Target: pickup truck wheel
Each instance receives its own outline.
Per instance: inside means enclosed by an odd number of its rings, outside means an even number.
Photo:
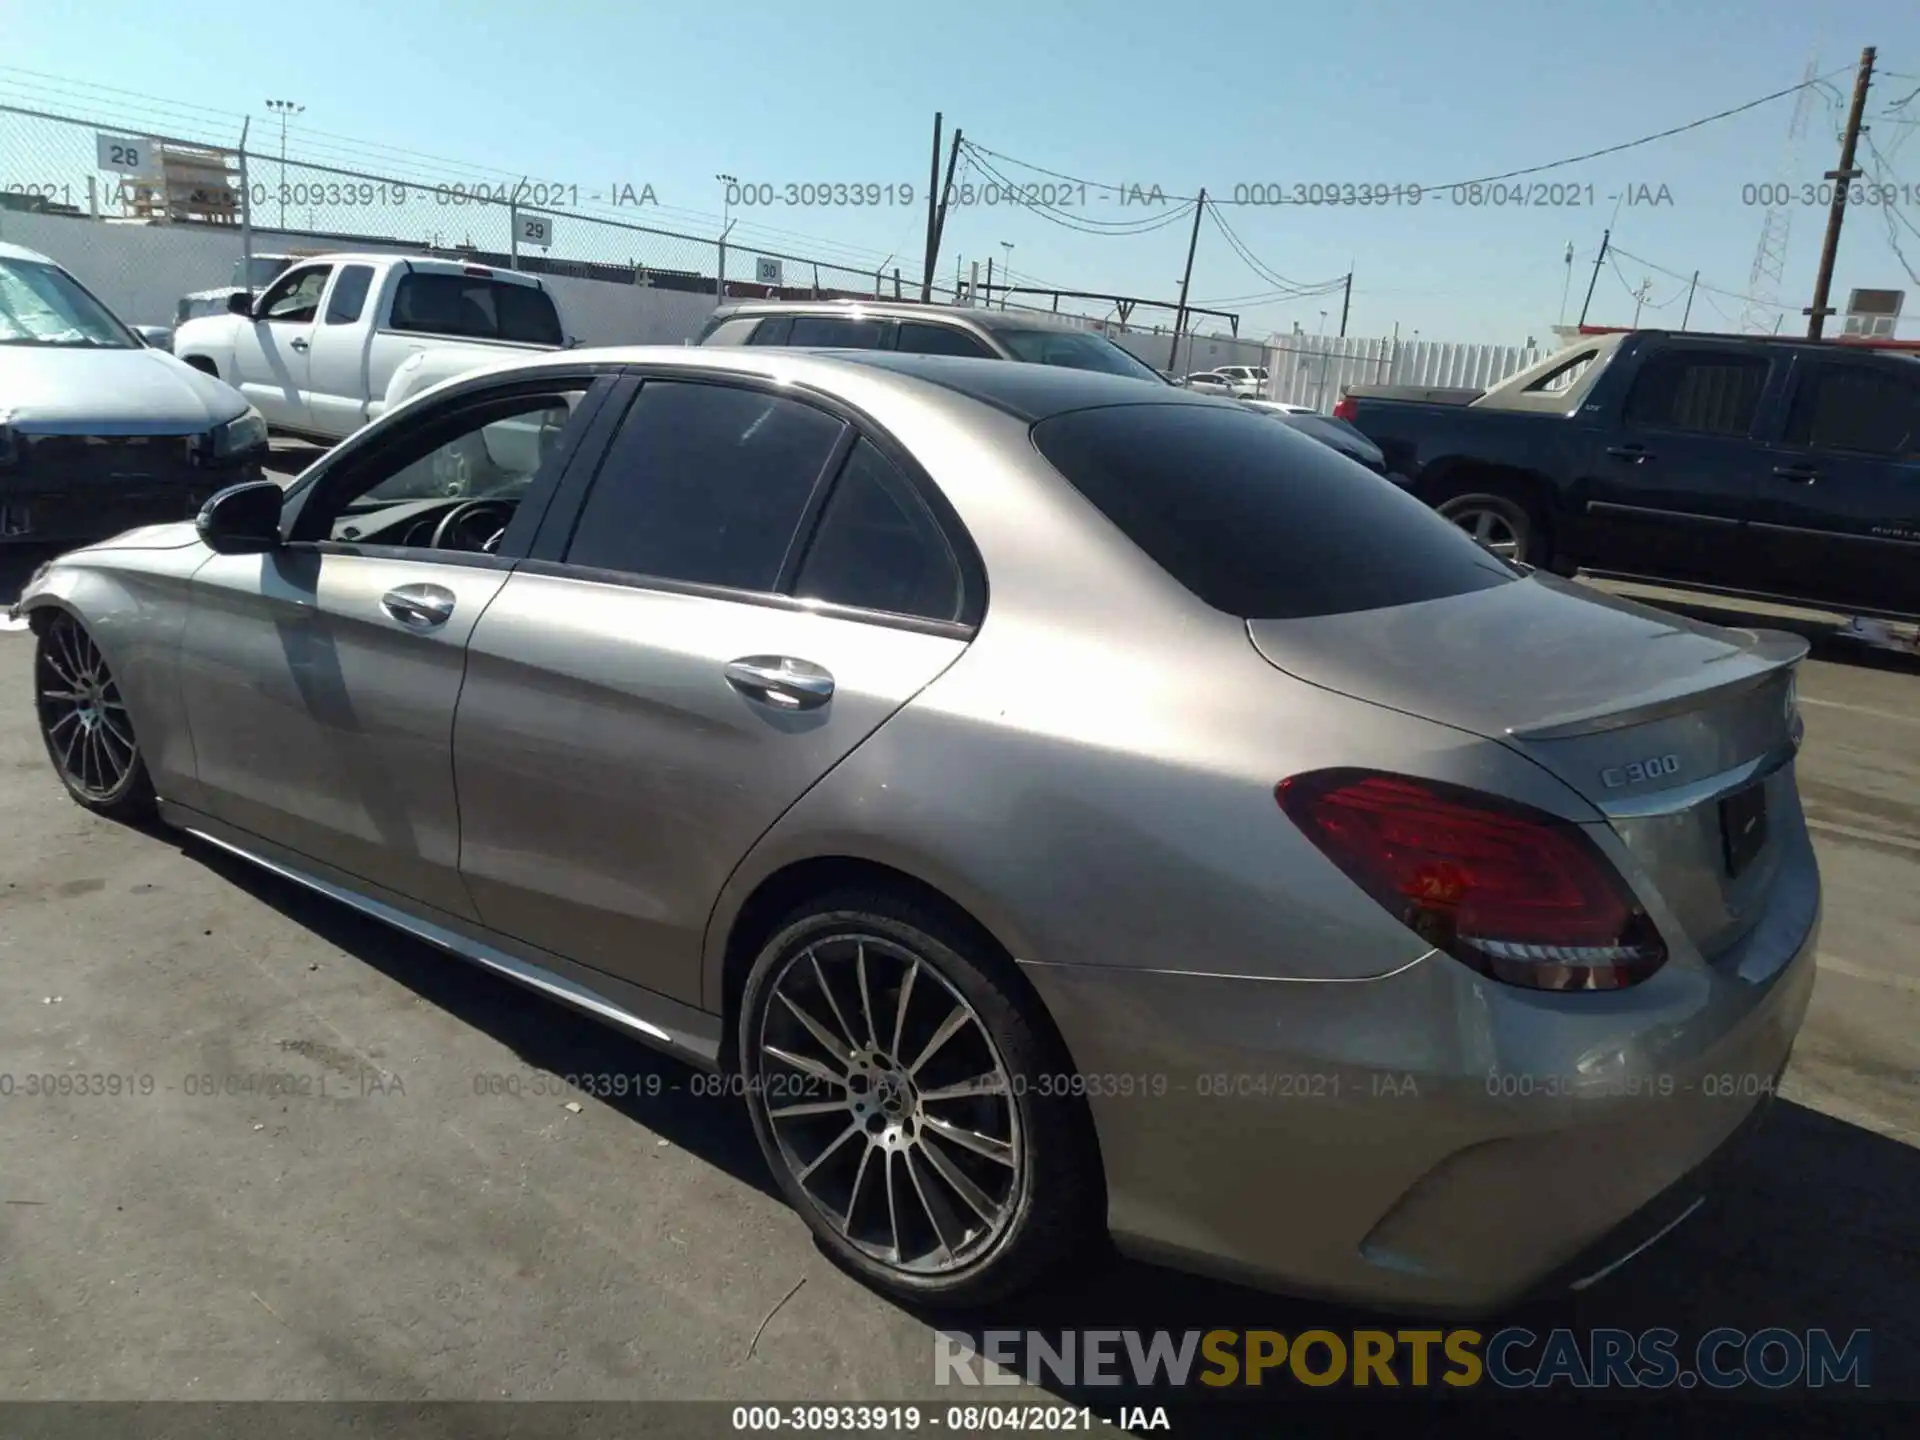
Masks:
[[[1453,497],[1438,507],[1438,513],[1463,530],[1488,550],[1502,558],[1539,567],[1547,565],[1549,560],[1543,528],[1525,506],[1505,496],[1486,493],[1473,493]]]

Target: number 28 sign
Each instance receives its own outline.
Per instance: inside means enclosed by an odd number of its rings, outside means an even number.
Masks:
[[[154,171],[152,142],[148,138],[121,136],[101,132],[96,135],[98,165],[100,169],[126,174],[150,174]]]

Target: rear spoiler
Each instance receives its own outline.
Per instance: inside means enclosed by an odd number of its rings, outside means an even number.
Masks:
[[[1699,674],[1677,676],[1637,694],[1610,701],[1596,709],[1555,716],[1508,729],[1508,737],[1520,741],[1544,741],[1566,739],[1610,731],[1663,719],[1757,689],[1804,660],[1810,651],[1809,641],[1799,635],[1775,630],[1751,630],[1752,644],[1727,658],[1728,670],[1724,677],[1703,684]]]

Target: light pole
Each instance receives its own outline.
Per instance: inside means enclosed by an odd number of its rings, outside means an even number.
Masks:
[[[725,288],[726,248],[727,237],[730,231],[730,194],[739,185],[738,178],[723,172],[715,174],[715,179],[723,185],[723,227],[717,245],[716,305],[725,304],[726,292]]]
[[[1014,247],[1013,242],[1000,241],[999,244],[1004,251],[1003,264],[1005,283],[1010,286],[1011,280],[1011,269],[1010,265],[1011,253]],[[1008,296],[1007,292],[1003,290],[1003,310],[1007,308]]]
[[[280,181],[281,189],[280,212],[280,227],[285,229],[287,127],[289,116],[303,113],[306,106],[287,100],[267,99],[265,103],[270,112],[278,114],[280,118]]]
[[[1565,276],[1563,283],[1563,295],[1559,315],[1559,325],[1564,328],[1565,313],[1570,291],[1574,245],[1570,240],[1566,247],[1564,258]]]

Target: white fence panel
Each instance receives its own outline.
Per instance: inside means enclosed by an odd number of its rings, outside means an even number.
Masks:
[[[1437,388],[1488,388],[1551,353],[1541,347],[1401,340],[1389,338],[1276,335],[1267,346],[1271,399],[1330,411],[1348,386],[1370,384],[1416,385]]]

